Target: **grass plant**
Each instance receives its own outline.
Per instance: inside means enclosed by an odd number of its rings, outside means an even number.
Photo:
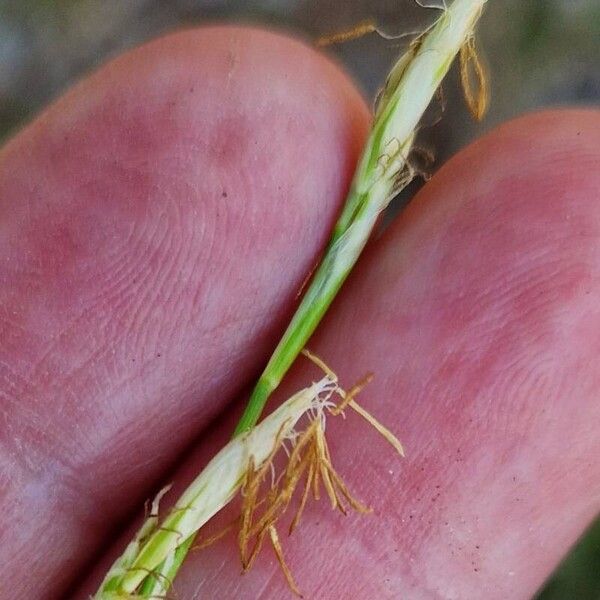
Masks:
[[[414,177],[409,158],[421,119],[456,56],[460,54],[462,82],[467,102],[473,114],[480,119],[487,105],[487,89],[484,71],[475,51],[473,32],[487,0],[456,0],[443,9],[434,24],[414,40],[392,68],[377,101],[372,128],[357,167],[345,205],[332,233],[329,243],[295,314],[254,389],[232,439],[208,464],[163,518],[158,515],[159,502],[165,490],[156,498],[143,525],[105,577],[95,598],[105,600],[117,598],[165,598],[186,555],[194,545],[199,529],[243,489],[242,509],[237,523],[241,562],[244,570],[250,568],[265,539],[270,539],[291,589],[300,592],[285,562],[277,525],[303,480],[305,484],[289,531],[297,526],[309,495],[319,499],[321,485],[334,510],[368,512],[368,508],[354,498],[333,466],[325,438],[325,419],[350,409],[362,417],[402,453],[402,447],[393,434],[356,402],[355,398],[365,381],[346,392],[339,386],[336,375],[317,357],[309,356],[326,371],[324,377],[294,395],[259,423],[265,404],[311,336],[358,259],[381,213],[393,197]],[[287,465],[263,491],[275,454],[289,445]],[[212,541],[199,538],[196,546]]]

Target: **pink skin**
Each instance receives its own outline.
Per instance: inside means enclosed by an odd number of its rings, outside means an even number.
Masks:
[[[343,381],[350,383],[371,369],[376,379],[363,394],[362,403],[399,434],[406,446],[407,458],[402,460],[356,416],[329,424],[328,433],[335,465],[357,496],[373,506],[376,515],[343,517],[330,511],[325,502],[309,507],[301,527],[290,540],[283,534],[288,563],[307,598],[530,598],[600,507],[600,439],[597,433],[600,422],[598,354],[600,350],[600,209],[596,201],[600,178],[600,113],[567,111],[534,115],[509,123],[466,149],[443,167],[386,235],[370,248],[310,347],[336,368]],[[174,588],[180,598],[206,597],[218,585],[220,598],[286,598],[286,585],[269,549],[252,572],[241,577],[235,544],[231,538],[193,556]],[[182,487],[227,439],[236,418],[230,417],[220,424],[173,479]],[[280,395],[287,395],[317,376],[305,363],[297,367]],[[126,540],[122,538],[85,590],[91,592]],[[209,531],[216,531],[235,516],[230,510]]]
[[[0,577],[0,597],[43,598],[48,585],[62,589],[111,535],[120,519],[143,501],[153,483],[212,418],[252,380],[282,332],[304,277],[316,260],[344,196],[368,125],[368,111],[349,79],[330,62],[299,43],[274,34],[235,28],[211,28],[167,37],[117,59],[70,92],[7,145],[0,157],[0,506],[0,563],[11,578]]]
[[[0,435],[1,501],[0,562],[11,577],[0,582],[0,598],[53,598],[66,591],[126,515],[148,495],[191,438],[205,432],[199,447],[175,477],[180,488],[230,435],[234,417],[228,415],[208,430],[209,421],[254,378],[290,311],[299,285],[324,242],[341,199],[367,123],[367,111],[346,78],[321,56],[291,40],[255,30],[212,28],[168,37],[118,59],[74,90],[11,142],[0,156]],[[330,423],[329,436],[334,462],[357,496],[374,506],[375,516],[342,518],[322,504],[309,506],[302,526],[290,541],[282,535],[288,561],[307,598],[529,598],[600,507],[599,371],[600,291],[600,114],[591,110],[535,114],[506,125],[464,150],[441,170],[385,236],[371,247],[311,345],[350,383],[369,369],[377,374],[361,401],[404,440],[408,455],[403,461],[356,416]],[[193,556],[176,587],[179,599],[210,596],[218,586],[220,598],[286,598],[286,588],[270,551],[242,579],[232,539]],[[281,394],[305,384],[315,373],[303,363],[293,373]],[[100,569],[85,589],[93,591]]]

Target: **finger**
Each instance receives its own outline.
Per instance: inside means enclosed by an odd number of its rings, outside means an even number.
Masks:
[[[280,529],[287,561],[306,598],[529,598],[600,507],[600,440],[597,434],[600,422],[598,350],[600,342],[600,208],[596,202],[600,177],[600,114],[594,111],[541,113],[506,125],[466,149],[443,167],[404,214],[361,263],[310,346],[336,369],[348,385],[371,369],[376,377],[359,401],[402,438],[408,455],[404,461],[357,416],[327,421],[332,460],[355,495],[373,507],[375,515],[341,517],[324,503],[309,505],[300,528],[288,539],[285,523]],[[241,577],[235,542],[230,538],[192,555],[174,589],[182,600],[206,596],[218,588],[220,598],[284,598],[289,594],[272,552],[266,550],[251,572]],[[233,424],[228,422],[175,479],[187,481],[225,440]],[[297,369],[285,391],[305,386],[309,375],[305,366]]]
[[[54,597],[90,557],[118,520],[147,494],[147,487],[193,437],[255,374],[286,322],[302,281],[318,255],[345,192],[367,126],[368,112],[351,83],[333,64],[300,43],[272,33],[233,27],[213,27],[171,35],[120,57],[75,88],[8,144],[0,156],[0,449],[0,562],[6,575],[0,583],[1,597],[26,598]]]

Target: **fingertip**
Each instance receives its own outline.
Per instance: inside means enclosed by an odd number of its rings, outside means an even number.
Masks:
[[[146,493],[148,486],[233,395],[249,382],[270,351],[295,301],[300,285],[320,253],[346,191],[368,126],[368,110],[348,77],[330,61],[303,44],[282,35],[251,28],[216,26],[175,33],[124,54],[81,82],[10,141],[0,154],[0,289],[2,343],[0,359],[10,376],[0,383],[0,395],[6,395],[8,448],[26,448],[21,476],[4,490],[7,498],[21,498],[10,521],[26,523],[18,532],[24,548],[35,548],[35,556],[10,552],[11,544],[0,544],[0,558],[11,572],[11,592],[37,597],[52,586],[58,595],[110,533],[113,525]],[[30,483],[40,492],[23,499],[20,486]],[[61,510],[77,496],[78,511]],[[3,540],[14,537],[8,523],[1,531]],[[1,458],[10,469],[15,459],[10,452]],[[36,580],[29,578],[30,565],[36,566]]]
[[[456,235],[451,244],[470,240],[483,243],[492,237],[480,227],[498,227],[503,224],[510,229],[532,227],[532,233],[540,226],[539,242],[545,245],[551,231],[560,232],[565,222],[578,214],[585,220],[600,218],[600,207],[594,198],[600,182],[599,156],[600,138],[600,111],[593,109],[563,109],[540,111],[508,121],[466,147],[441,167],[391,228],[421,240],[424,246],[442,230],[445,236]],[[426,204],[428,217],[426,221],[421,218]],[[473,263],[479,259],[474,253]],[[451,221],[455,227],[446,227]],[[411,227],[421,222],[421,227]]]
[[[554,173],[560,173],[563,177],[570,172],[575,180],[581,175],[596,175],[590,167],[597,165],[597,150],[600,138],[600,110],[584,109],[565,109],[543,110],[521,116],[502,124],[461,151],[440,169],[439,176],[432,183],[436,184],[442,179],[445,186],[450,182],[459,186],[479,179],[479,173],[485,170],[488,174],[487,181],[515,179],[525,176],[540,184]]]

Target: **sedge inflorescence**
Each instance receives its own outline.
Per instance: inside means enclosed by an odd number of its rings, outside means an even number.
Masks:
[[[328,418],[352,410],[363,418],[403,454],[397,438],[356,401],[356,396],[367,380],[344,392],[334,373],[315,356],[308,356],[326,371],[324,378],[295,394],[265,418],[260,419],[267,402],[315,330],[353,268],[381,214],[398,191],[408,184],[418,170],[410,161],[422,116],[436,94],[455,57],[459,56],[462,87],[470,111],[477,119],[484,115],[490,95],[485,63],[479,58],[474,41],[475,28],[487,0],[455,0],[444,8],[434,23],[414,39],[393,66],[376,102],[373,124],[359,160],[344,207],[334,227],[326,251],[307,284],[301,302],[253,390],[231,440],[210,461],[162,520],[154,509],[142,527],[110,569],[95,596],[96,600],[119,598],[165,598],[188,550],[213,542],[215,538],[197,544],[196,533],[240,492],[242,509],[235,523],[243,571],[251,568],[266,539],[270,541],[292,590],[299,591],[285,562],[279,534],[283,517],[292,506],[296,507],[289,526],[290,533],[298,524],[309,498],[327,496],[334,510],[368,512],[368,507],[354,497],[333,464],[325,433]],[[325,39],[322,43],[335,43],[380,30],[370,21]],[[288,455],[285,465],[278,469],[275,457],[284,448]]]

